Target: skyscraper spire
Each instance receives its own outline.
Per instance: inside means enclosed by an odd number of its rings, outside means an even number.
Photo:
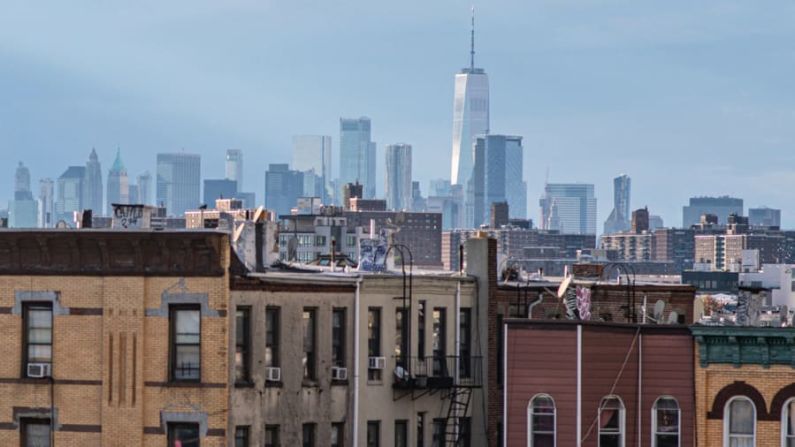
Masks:
[[[473,72],[475,67],[474,61],[475,49],[475,9],[473,4],[471,11],[471,48],[470,53],[471,59],[470,64],[470,68]]]

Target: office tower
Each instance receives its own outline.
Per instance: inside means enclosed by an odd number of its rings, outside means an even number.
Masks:
[[[243,155],[241,150],[237,149],[229,149],[226,151],[225,174],[225,179],[235,181],[239,192],[243,187]]]
[[[630,177],[625,174],[621,174],[613,180],[614,188],[614,207],[604,225],[604,234],[611,234],[626,231],[630,229],[630,203],[631,181]]]
[[[375,181],[376,169],[376,143],[371,141],[371,120],[365,116],[357,119],[340,118],[340,180],[342,184],[358,182],[363,186],[364,198],[369,199],[374,198],[376,189]]]
[[[702,214],[712,214],[717,216],[719,224],[726,224],[729,214],[743,215],[743,200],[739,198],[735,198],[727,196],[719,197],[694,197],[689,199],[689,205],[683,207],[683,227],[688,228],[699,223]]]
[[[575,234],[596,234],[596,209],[597,201],[594,195],[594,184],[553,184],[547,183],[545,187],[545,192],[540,200],[542,229],[558,230],[562,233]]]
[[[137,186],[138,192],[137,203],[147,205],[151,203],[152,178],[150,172],[146,171],[137,177]]]
[[[386,147],[385,156],[386,160],[385,193],[387,205],[387,209],[397,211],[410,209],[412,205],[412,147],[408,144],[393,144]]]
[[[664,228],[664,222],[662,217],[658,215],[650,215],[649,218],[649,231],[653,231],[660,228]]]
[[[83,184],[83,190],[82,209],[90,209],[96,217],[103,214],[103,184],[102,180],[101,167],[96,151],[93,147],[85,167],[85,176]],[[108,209],[108,213],[112,212],[112,209]]]
[[[354,198],[363,198],[363,187],[360,183],[356,182],[354,183],[347,183],[343,185],[342,192],[342,204],[344,209],[347,210],[351,208],[350,201]]]
[[[434,179],[429,181],[429,189],[428,196],[447,196],[451,195],[451,184],[450,180],[444,179]]]
[[[473,147],[476,135],[489,133],[489,93],[488,78],[483,68],[475,68],[474,57],[474,39],[475,35],[474,24],[474,9],[472,19],[470,57],[470,66],[461,70],[455,77],[454,107],[452,149],[451,183],[466,186],[472,172],[474,162]]]
[[[130,184],[129,187],[129,198],[128,203],[131,204],[139,204],[141,203],[139,199],[139,188],[137,184]]]
[[[15,182],[14,199],[9,202],[8,209],[8,228],[33,228],[37,227],[38,219],[38,203],[33,197],[30,187],[30,174],[29,169],[20,162],[15,173]]]
[[[211,208],[214,207],[217,199],[227,199],[238,198],[238,191],[237,182],[233,180],[223,179],[204,179],[203,205],[204,204]]]
[[[749,223],[753,226],[780,227],[781,223],[781,210],[772,208],[764,207],[765,206],[757,208],[750,208],[748,211]]]
[[[427,205],[427,201],[422,195],[419,181],[412,181],[411,206],[412,211],[419,212],[425,211]]]
[[[303,175],[300,171],[290,170],[288,164],[270,164],[265,176],[265,207],[273,211],[278,215],[289,215],[292,209],[297,203],[297,199],[303,195]]]
[[[44,178],[39,181],[39,227],[44,228],[52,228],[54,225],[54,183],[52,179],[48,178]]]
[[[303,181],[302,196],[309,197],[315,197],[320,198],[322,203],[328,203],[326,199],[327,196],[323,178],[322,176],[316,174],[314,169],[303,171],[298,171],[303,173]]]
[[[647,208],[642,208],[632,212],[631,223],[631,229],[633,233],[641,233],[649,231],[650,223],[650,215]]]
[[[305,172],[312,170],[314,175],[320,177],[323,185],[323,195],[321,197],[324,203],[328,203],[329,195],[330,197],[332,175],[331,171],[332,165],[332,142],[330,136],[312,135],[299,135],[293,137],[293,148],[292,169]]]
[[[472,213],[472,218],[468,226],[477,227],[490,222],[491,203],[502,202],[508,202],[511,217],[526,218],[526,187],[522,179],[522,137],[502,135],[480,135],[476,137],[475,150],[475,156],[470,199],[471,204],[467,207]]]
[[[84,182],[86,175],[86,166],[71,166],[57,179],[57,198],[55,204],[55,219],[54,224],[61,220],[70,224],[73,220],[73,212],[83,210]]]
[[[130,204],[130,191],[128,175],[121,158],[119,149],[117,149],[116,157],[112,166],[108,173],[107,184],[107,214],[110,215],[113,213],[113,204]]]
[[[505,225],[509,224],[509,218],[510,210],[508,202],[492,202],[490,206],[490,220],[489,227],[493,229],[498,229]]]
[[[200,205],[201,173],[201,158],[198,154],[175,153],[162,153],[157,155],[157,193],[156,201],[158,206],[164,206],[168,215],[173,216],[182,216],[186,210],[195,209]]]

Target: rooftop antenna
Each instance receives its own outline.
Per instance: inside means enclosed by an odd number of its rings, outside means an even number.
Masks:
[[[475,45],[475,8],[472,4],[471,11],[471,46],[470,55],[471,59],[470,64],[470,68],[471,72],[474,72],[475,64],[474,65]]]

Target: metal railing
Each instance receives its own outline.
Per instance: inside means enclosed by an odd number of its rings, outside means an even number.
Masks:
[[[397,388],[426,388],[430,389],[451,388],[455,386],[472,387],[482,387],[482,357],[469,355],[453,356],[437,356],[420,357],[398,356],[394,357],[393,386]]]

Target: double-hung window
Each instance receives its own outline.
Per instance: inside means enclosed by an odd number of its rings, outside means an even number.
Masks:
[[[782,427],[782,447],[795,447],[795,399],[791,399],[787,401],[783,407],[781,427]]]
[[[179,305],[170,307],[171,357],[171,379],[175,381],[200,381],[201,373],[201,314],[199,306],[187,306]]]
[[[600,404],[598,417],[599,431],[599,447],[624,447],[625,408],[622,401],[617,397],[611,396],[602,399]]]
[[[236,383],[246,383],[250,381],[250,365],[251,351],[250,328],[250,320],[251,310],[247,307],[238,307],[236,311],[236,317],[235,321],[236,329],[235,376]]]
[[[24,335],[25,347],[24,353],[25,357],[25,361],[23,365],[23,372],[26,377],[31,373],[30,364],[39,364],[49,368],[52,364],[53,318],[52,306],[51,303],[31,303],[24,306],[24,319],[25,331]]]
[[[652,417],[653,427],[653,447],[679,447],[680,431],[680,409],[677,401],[671,397],[660,397],[654,404]]]
[[[752,401],[746,397],[735,397],[728,402],[724,413],[724,445],[727,447],[754,447],[756,444],[755,440],[756,418],[756,410]]]
[[[529,430],[528,437],[528,446],[533,447],[554,447],[556,439],[556,410],[554,400],[548,395],[542,394],[534,397],[530,402],[528,410],[528,426]]]

